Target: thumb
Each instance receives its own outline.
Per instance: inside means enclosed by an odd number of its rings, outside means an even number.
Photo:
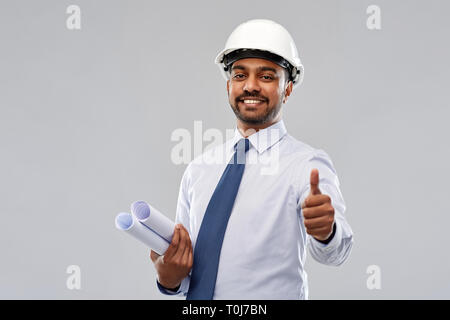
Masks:
[[[310,192],[312,195],[316,195],[321,194],[321,192],[319,188],[319,173],[318,169],[312,169],[310,177],[310,183],[311,187]]]
[[[156,251],[151,250],[151,252],[150,257],[154,264],[156,262],[157,258],[159,258],[160,255],[155,252]]]

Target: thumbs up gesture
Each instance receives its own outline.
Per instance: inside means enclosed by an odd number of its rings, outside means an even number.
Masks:
[[[333,230],[334,216],[334,209],[331,203],[331,198],[327,195],[322,194],[319,188],[319,173],[317,169],[312,169],[310,176],[310,192],[301,205],[306,231],[309,234],[319,241],[326,241],[331,235]]]

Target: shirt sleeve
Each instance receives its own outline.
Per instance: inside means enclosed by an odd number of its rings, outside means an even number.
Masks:
[[[353,243],[353,232],[344,215],[346,208],[345,202],[341,193],[339,180],[336,171],[330,158],[326,152],[317,148],[312,154],[303,168],[304,172],[300,174],[300,196],[297,205],[297,209],[303,222],[303,217],[301,205],[310,192],[310,174],[312,169],[317,168],[319,172],[319,187],[322,193],[328,195],[331,199],[335,212],[335,231],[331,241],[325,244],[317,240],[307,233],[307,245],[312,256],[317,262],[327,265],[339,266],[345,262],[350,254]]]
[[[190,165],[188,165],[184,173],[180,184],[177,205],[175,222],[176,224],[181,223],[186,229],[189,233],[190,237],[192,238],[191,234],[189,218],[190,207],[189,184],[190,169]],[[158,278],[156,280],[157,286],[159,290],[162,294],[171,295],[175,295],[186,296],[189,288],[190,278],[191,272],[188,276],[183,279],[177,291],[168,290],[159,283]]]
[[[187,292],[189,287],[190,277],[190,275],[185,278],[184,278],[176,291],[169,290],[169,289],[164,287],[159,283],[158,279],[156,280],[157,286],[159,290],[162,294],[169,295],[187,296]]]

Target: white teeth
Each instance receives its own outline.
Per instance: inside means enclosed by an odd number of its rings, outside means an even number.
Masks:
[[[257,100],[244,100],[244,103],[249,104],[257,104],[263,101]]]

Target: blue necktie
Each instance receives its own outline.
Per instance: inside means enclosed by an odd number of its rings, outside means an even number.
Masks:
[[[213,297],[217,275],[218,266],[223,239],[245,167],[245,155],[249,148],[249,139],[240,139],[234,147],[236,151],[225,169],[223,174],[216,187],[208,205],[201,224],[194,250],[194,254],[193,265],[189,289],[187,295],[187,300],[211,300]]]

